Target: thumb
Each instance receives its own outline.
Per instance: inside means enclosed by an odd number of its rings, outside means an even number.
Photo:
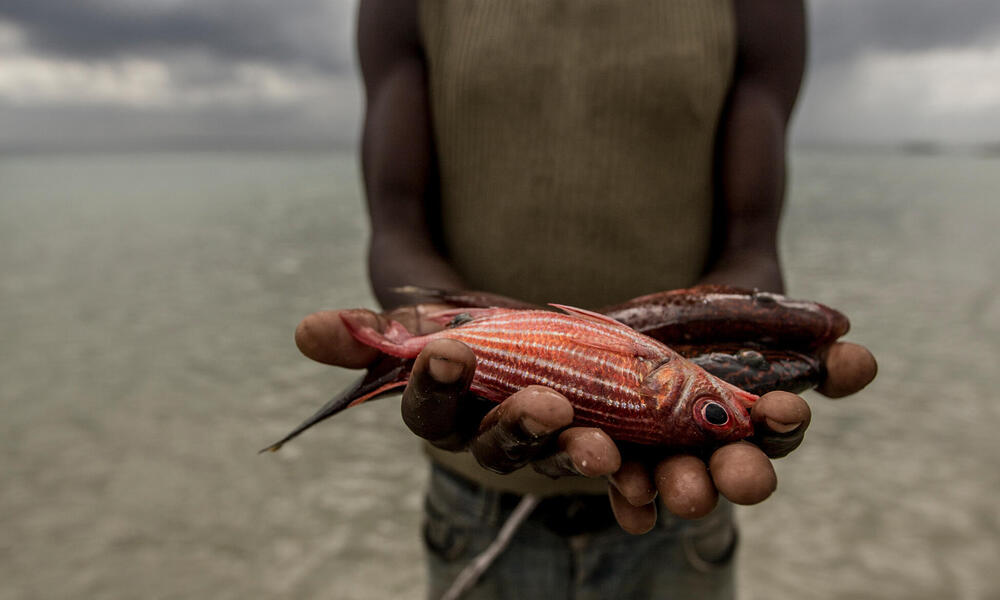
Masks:
[[[416,359],[411,376],[403,395],[401,410],[404,422],[417,435],[438,446],[450,449],[458,449],[478,429],[478,419],[469,419],[466,405],[463,401],[475,371],[476,359],[472,351],[465,345],[453,340],[442,339],[429,342]]]

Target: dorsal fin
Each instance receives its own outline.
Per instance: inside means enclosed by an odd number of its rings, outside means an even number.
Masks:
[[[621,327],[625,326],[621,322],[599,313],[566,305],[551,303],[548,305],[561,310],[571,315]]]
[[[623,355],[634,355],[638,352],[636,346],[623,339],[612,339],[607,336],[602,338],[578,338],[574,340],[579,345],[588,347],[599,352],[608,352]]]
[[[619,340],[601,339],[577,340],[581,343],[599,349],[631,354],[636,356],[655,360],[661,356],[662,350],[656,347],[663,345],[651,339],[647,343],[640,341],[643,336],[626,325],[603,314],[570,306],[557,304],[549,305],[564,311],[570,315],[606,325],[612,325],[622,329],[628,333]]]

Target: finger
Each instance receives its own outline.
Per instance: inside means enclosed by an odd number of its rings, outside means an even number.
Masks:
[[[633,506],[615,486],[609,484],[609,499],[614,516],[622,529],[628,533],[637,535],[648,532],[655,526],[657,515],[655,502],[649,502],[640,506]]]
[[[705,463],[695,456],[682,454],[669,457],[658,464],[655,470],[655,484],[664,507],[673,514],[681,518],[690,519],[700,518],[710,513],[718,503],[718,493]]]
[[[323,363],[348,368],[364,368],[377,358],[379,351],[356,340],[347,329],[340,317],[342,311],[328,310],[310,314],[301,321],[295,330],[295,343],[302,353],[313,360]],[[383,331],[387,324],[386,319],[370,311],[357,310],[352,312],[361,323],[368,325],[378,331]]]
[[[715,486],[722,495],[736,504],[751,505],[763,501],[776,489],[777,481],[773,467],[764,452],[749,442],[737,442],[722,447],[715,451],[710,458],[709,465],[711,477]]]
[[[752,440],[769,458],[779,458],[785,456],[800,445],[811,419],[811,412],[807,403],[800,397],[789,392],[777,391],[763,395],[754,405],[751,411],[751,417],[754,427],[754,435]]]
[[[454,340],[441,339],[429,342],[415,360],[413,369],[402,399],[401,409],[403,420],[415,434],[442,448],[459,449],[475,431],[478,421],[468,422],[468,408],[463,400],[473,377],[476,363],[476,357],[468,347]]]
[[[552,389],[541,386],[530,386],[515,393],[488,413],[480,425],[478,434],[470,443],[470,450],[484,468],[501,473],[508,473],[525,465],[550,446],[553,436],[571,424],[573,419],[573,407],[566,398]]]
[[[649,471],[642,463],[634,460],[624,462],[619,470],[609,476],[609,481],[626,500],[633,506],[642,506],[651,502],[655,499],[657,491]]]
[[[555,453],[533,463],[534,470],[552,477],[571,475],[582,475],[588,477],[604,477],[621,469],[621,455],[616,445],[606,433],[599,429],[587,427],[572,427],[561,432],[557,438],[558,449]]]
[[[824,362],[827,375],[823,383],[817,388],[819,392],[831,398],[840,398],[858,392],[870,383],[875,377],[877,373],[877,362],[871,352],[863,346],[847,342],[836,342],[827,349],[824,358]]]

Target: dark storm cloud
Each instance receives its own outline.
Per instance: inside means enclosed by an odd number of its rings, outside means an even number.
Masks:
[[[0,0],[0,25],[9,24],[17,35],[0,26],[0,61],[11,59],[0,71],[0,115],[0,149],[31,148],[247,147],[310,147],[355,143],[363,103],[358,77],[354,72],[353,23],[357,0]],[[1000,0],[805,0],[809,7],[811,44],[809,73],[794,135],[807,140],[829,140],[985,137],[1000,135],[994,90],[982,84],[993,69],[975,52],[942,61],[933,51],[995,48],[1000,41]],[[912,54],[912,60],[899,61],[899,74],[874,57],[879,53]],[[944,87],[953,91],[929,108],[920,91]],[[135,69],[118,67],[131,57],[149,60]],[[977,107],[953,98],[987,98]],[[942,71],[952,75],[947,86],[940,85]]]
[[[225,60],[258,60],[282,63],[295,63],[331,73],[346,72],[352,61],[344,22],[353,18],[352,2],[309,0],[207,0],[195,3],[174,3],[170,6],[139,0],[118,3],[94,0],[3,0],[0,4],[0,19],[7,19],[24,33],[31,50],[39,53],[89,59],[113,58],[136,55],[158,57],[172,52],[201,51]]]
[[[199,2],[149,2],[141,0],[3,0],[0,4],[0,17],[11,21],[25,33],[33,51],[87,58],[117,57],[124,55],[160,55],[165,52],[197,49],[225,59],[251,59],[307,65],[331,73],[343,72],[352,65],[350,34],[356,0],[203,0]],[[814,0],[810,5],[813,62],[817,65],[851,61],[868,52],[928,50],[974,46],[1000,40],[1000,0]]]
[[[984,45],[994,46],[1000,39],[1000,0],[825,0],[811,3],[812,55],[815,63],[820,65],[838,62],[850,62],[869,52],[906,52],[974,47]]]

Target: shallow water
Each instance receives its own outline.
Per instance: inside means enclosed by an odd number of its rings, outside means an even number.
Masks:
[[[0,598],[420,598],[423,582],[418,530],[424,462],[392,399],[347,412],[273,455],[257,456],[255,450],[278,437],[354,376],[301,358],[290,338],[299,317],[322,307],[373,306],[364,276],[364,220],[356,167],[349,155],[197,155],[0,157],[0,403],[5,417],[0,422]],[[995,598],[1000,596],[1000,448],[995,357],[1000,349],[1000,301],[997,293],[1000,168],[995,160],[955,156],[923,157],[802,151],[795,153],[783,241],[790,292],[836,306],[852,317],[852,339],[867,344],[881,361],[878,381],[857,398],[835,401],[809,396],[815,415],[804,447],[778,464],[779,490],[763,505],[741,510],[744,535],[739,574],[743,598]]]

